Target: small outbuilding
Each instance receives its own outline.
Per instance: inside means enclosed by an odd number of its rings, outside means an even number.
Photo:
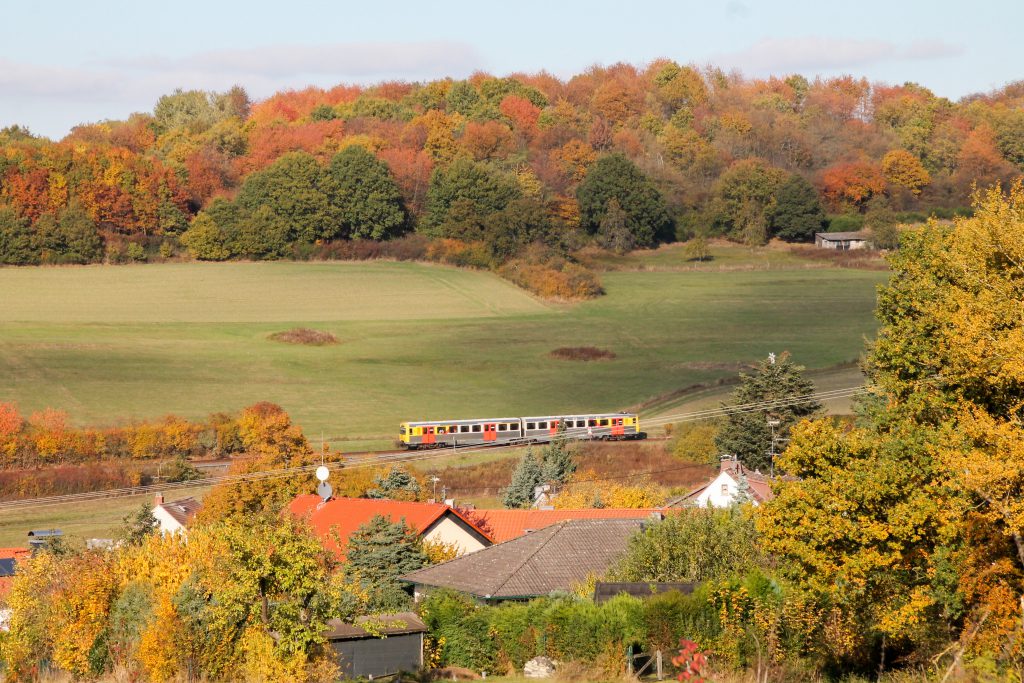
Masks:
[[[833,233],[821,232],[815,234],[815,245],[820,248],[837,250],[841,251],[862,249],[870,247],[871,234],[865,231],[857,231],[855,232],[835,232]]]
[[[427,629],[425,624],[414,612],[377,615],[357,618],[354,624],[333,620],[329,621],[330,631],[324,635],[337,655],[343,679],[377,678],[404,672],[416,672],[423,667],[423,639]]]

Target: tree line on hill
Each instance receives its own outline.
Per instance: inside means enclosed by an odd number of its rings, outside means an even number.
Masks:
[[[166,258],[184,251],[199,259],[311,257],[324,254],[323,245],[346,240],[392,240],[412,231],[449,244],[440,250],[472,251],[471,261],[496,267],[538,243],[550,254],[530,261],[542,265],[589,243],[620,251],[698,235],[722,235],[756,245],[771,237],[804,241],[827,224],[826,212],[836,213],[832,228],[859,227],[868,212],[949,213],[967,204],[971,187],[1018,177],[1024,165],[1024,87],[1019,83],[952,103],[913,83],[891,86],[850,77],[810,80],[798,75],[757,79],[658,60],[642,68],[624,64],[592,68],[565,81],[543,73],[495,77],[481,72],[467,79],[284,91],[254,104],[240,87],[222,93],[178,90],[159,99],[152,113],[133,114],[127,120],[78,125],[60,142],[39,138],[17,125],[0,131],[0,264],[78,263]]]

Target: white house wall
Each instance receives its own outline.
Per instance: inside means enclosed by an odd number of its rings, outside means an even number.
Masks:
[[[159,528],[162,533],[176,533],[180,531],[184,532],[184,526],[179,523],[166,509],[159,505],[154,507],[153,514],[159,524]]]
[[[453,545],[458,548],[460,554],[468,554],[484,548],[484,544],[453,519],[453,515],[448,514],[435,524],[423,535],[423,539],[428,542],[439,542]]]
[[[694,500],[695,504],[702,507],[709,507],[724,508],[733,505],[740,493],[738,483],[728,472],[721,472],[718,477],[709,484]],[[758,504],[753,500],[754,505]]]

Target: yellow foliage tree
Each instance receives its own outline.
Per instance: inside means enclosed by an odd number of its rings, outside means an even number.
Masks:
[[[626,481],[604,481],[592,469],[574,475],[553,500],[556,509],[601,508],[636,509],[654,508],[662,505],[667,497],[665,491],[644,478],[631,484]]]
[[[931,183],[930,175],[921,162],[915,155],[904,149],[898,149],[890,151],[884,155],[881,162],[883,175],[889,183],[909,190],[915,195],[919,195],[924,187]]]

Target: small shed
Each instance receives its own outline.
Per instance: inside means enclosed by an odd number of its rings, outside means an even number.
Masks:
[[[27,535],[29,548],[34,552],[48,547],[52,539],[63,537],[63,532],[59,529],[47,529],[43,530],[30,530]]]
[[[354,624],[333,620],[329,622],[330,630],[324,635],[337,655],[343,678],[347,679],[388,676],[402,672],[416,672],[423,667],[423,640],[427,627],[416,614],[411,612],[359,617]]]
[[[820,248],[837,250],[841,251],[863,249],[868,247],[870,243],[870,233],[863,231],[858,231],[854,232],[835,232],[833,233],[821,232],[815,234],[815,245]]]

